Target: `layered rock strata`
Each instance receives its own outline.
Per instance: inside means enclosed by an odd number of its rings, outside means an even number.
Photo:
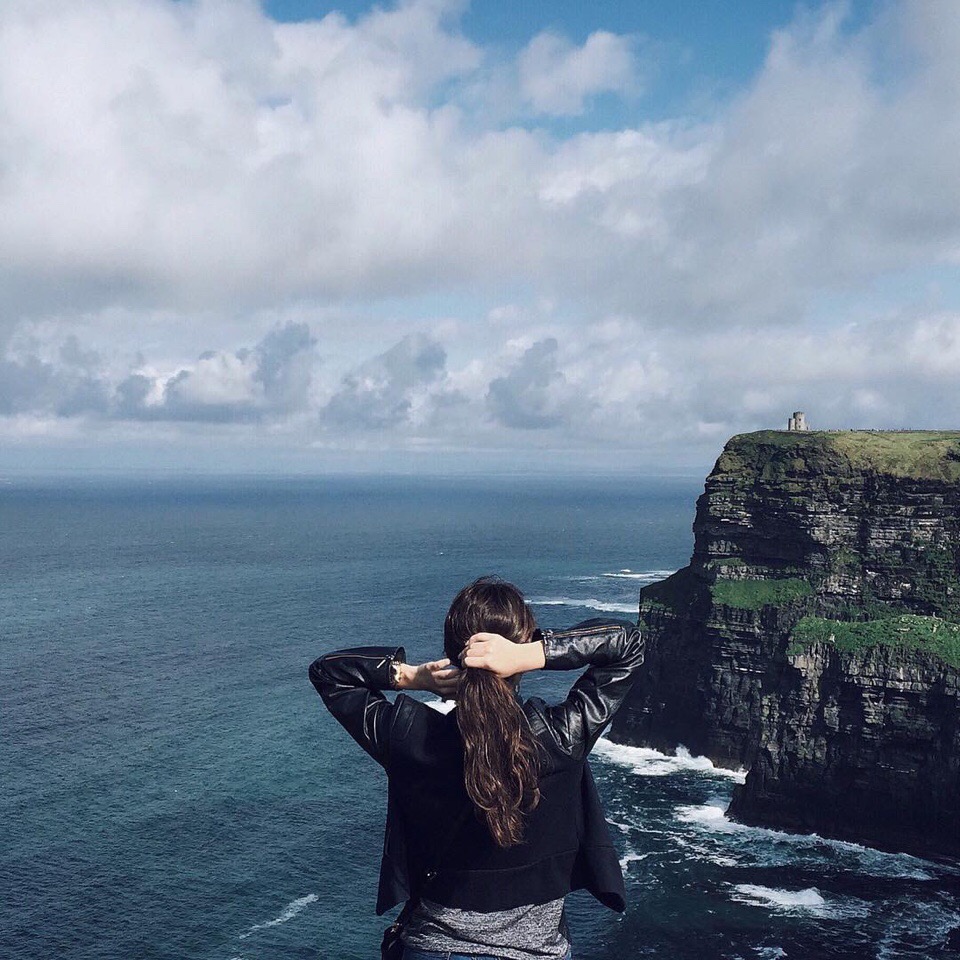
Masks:
[[[735,437],[726,445],[697,504],[694,554],[688,567],[641,592],[640,620],[647,637],[647,657],[639,683],[614,723],[613,738],[669,751],[681,744],[723,766],[748,768],[746,783],[735,791],[729,814],[739,820],[857,840],[888,848],[960,856],[960,721],[960,433],[786,432],[769,431]]]

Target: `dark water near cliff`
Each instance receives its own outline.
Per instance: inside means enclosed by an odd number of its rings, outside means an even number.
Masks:
[[[191,958],[218,960],[289,958],[373,958],[384,922],[372,913],[384,804],[383,775],[329,719],[305,677],[308,662],[326,649],[356,643],[403,641],[412,658],[438,655],[441,618],[454,591],[478,573],[499,572],[525,588],[545,626],[561,626],[601,611],[634,611],[637,587],[687,562],[696,481],[399,480],[339,479],[318,481],[8,483],[0,485],[0,958]],[[600,742],[594,766],[623,855],[631,907],[621,919],[579,895],[570,898],[578,958],[778,958],[941,957],[948,931],[960,923],[958,871],[913,858],[729,824],[722,815],[734,781],[708,764]],[[559,696],[569,677],[528,680],[528,691]]]

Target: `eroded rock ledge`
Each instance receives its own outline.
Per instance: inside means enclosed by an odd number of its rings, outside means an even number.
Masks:
[[[669,750],[681,744],[721,765],[749,769],[745,784],[736,789],[729,813],[737,820],[853,840],[928,855],[960,855],[960,432],[788,432],[770,431],[734,437],[725,447],[697,504],[694,554],[688,567],[641,592],[640,619],[647,636],[647,659],[636,688],[614,723],[614,739]]]

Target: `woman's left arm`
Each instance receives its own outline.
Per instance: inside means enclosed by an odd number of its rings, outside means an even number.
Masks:
[[[451,696],[455,691],[457,670],[446,660],[435,661],[416,666],[405,663],[404,647],[360,647],[330,653],[317,659],[309,668],[310,679],[329,710],[360,746],[382,765],[386,764],[390,730],[395,706],[383,694],[382,690],[425,690],[443,696]]]

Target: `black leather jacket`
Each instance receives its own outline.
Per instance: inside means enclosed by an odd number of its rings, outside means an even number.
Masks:
[[[586,669],[562,703],[551,705],[536,697],[525,700],[524,711],[541,747],[540,804],[527,818],[524,843],[504,851],[493,844],[483,825],[470,818],[440,865],[444,881],[431,887],[430,898],[449,906],[486,911],[551,900],[583,887],[612,909],[624,909],[623,878],[585,758],[627,694],[643,658],[643,642],[634,624],[597,618],[565,631],[542,631],[546,670]],[[392,662],[406,659],[403,647],[361,647],[327,654],[310,665],[310,678],[331,712],[360,746],[386,769],[388,776],[388,812],[377,907],[378,914],[415,893],[419,876],[432,865],[445,833],[437,824],[453,823],[466,802],[462,770],[462,749],[454,715],[444,715],[401,693],[392,703],[381,691],[389,689]]]

